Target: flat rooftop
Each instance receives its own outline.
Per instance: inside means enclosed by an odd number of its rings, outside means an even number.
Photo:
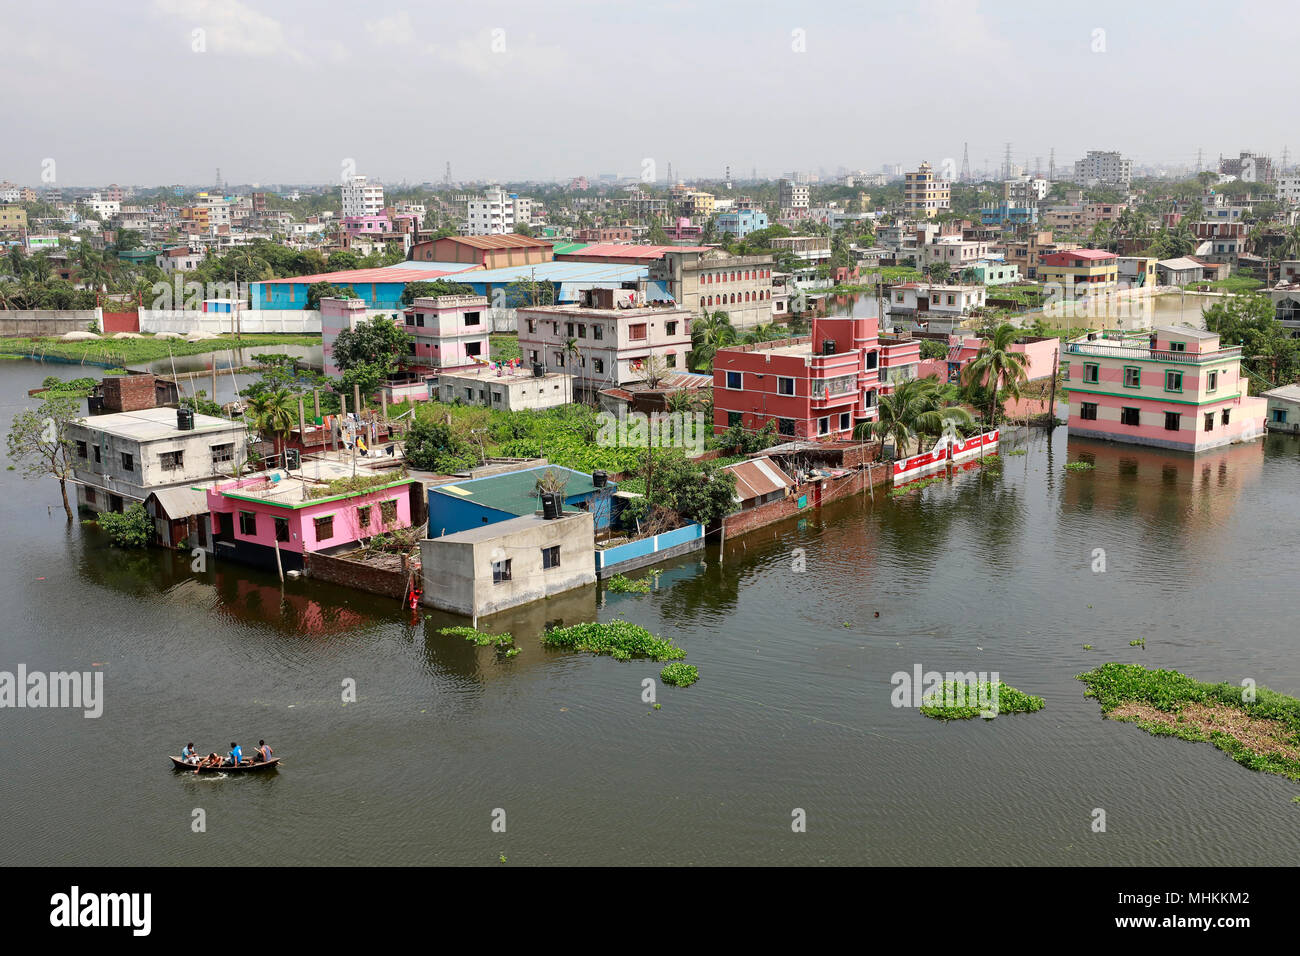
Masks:
[[[434,539],[433,541],[459,543],[474,543],[490,541],[542,525],[558,525],[563,522],[580,518],[587,513],[569,509],[560,518],[547,520],[539,514],[529,514],[480,526]]]
[[[225,432],[245,429],[245,425],[241,422],[195,413],[193,430],[180,430],[177,425],[177,409],[169,407],[156,407],[137,411],[113,413],[83,417],[78,421],[87,428],[121,437],[143,442],[148,441],[183,438],[196,434]]]
[[[515,383],[524,382],[532,380],[541,381],[565,379],[574,377],[568,373],[546,371],[543,376],[537,377],[527,365],[516,368],[499,370],[493,367],[483,365],[468,368],[441,370],[436,372],[440,385],[443,378],[484,382]]]
[[[619,317],[639,317],[681,313],[690,314],[688,310],[675,305],[653,306],[643,306],[632,308],[603,308],[573,304],[563,304],[546,306],[520,306],[518,312],[553,314],[569,316],[574,315],[602,318]]]

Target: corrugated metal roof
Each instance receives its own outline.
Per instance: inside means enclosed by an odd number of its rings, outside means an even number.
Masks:
[[[1300,384],[1290,384],[1261,392],[1260,395],[1264,397],[1271,398],[1300,403]]]
[[[317,282],[344,283],[400,283],[431,280],[439,277],[478,269],[476,265],[463,263],[455,264],[458,268],[443,270],[434,268],[416,267],[412,263],[394,266],[355,270],[348,270],[278,279],[264,280],[253,285],[298,284],[312,284]]]
[[[545,282],[576,282],[595,284],[603,282],[616,284],[627,281],[635,281],[648,275],[648,267],[640,264],[610,263],[595,263],[565,260],[476,271],[462,275],[457,281],[473,284],[500,284],[531,278]]]
[[[208,512],[207,495],[206,490],[186,487],[176,487],[154,490],[150,496],[156,498],[162,510],[169,519],[174,520]]]
[[[555,471],[568,477],[564,490],[565,498],[588,494],[596,489],[590,475],[556,465],[547,465],[516,472],[457,482],[432,488],[432,493],[449,495],[461,500],[470,501],[485,507],[520,516],[532,514],[541,507],[536,487],[537,480],[548,471]]]
[[[743,501],[767,495],[793,486],[795,482],[778,467],[770,458],[765,456],[725,466],[724,470],[732,472],[736,477],[737,486],[736,501]]]
[[[611,257],[632,258],[649,261],[661,259],[666,252],[706,252],[714,247],[704,246],[684,246],[602,243],[590,244],[578,254],[590,257]]]

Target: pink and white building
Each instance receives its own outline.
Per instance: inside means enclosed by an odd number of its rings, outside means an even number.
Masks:
[[[206,490],[208,508],[211,518],[213,554],[262,567],[275,568],[278,549],[280,566],[287,570],[301,570],[305,553],[343,550],[374,535],[412,526],[412,516],[421,506],[422,486],[416,479],[395,477],[391,483],[361,491],[311,498],[310,490],[329,486],[309,479],[304,481],[283,472],[272,472],[214,484]]]
[[[1161,326],[1143,334],[1093,333],[1067,343],[1060,362],[1069,382],[1064,386],[1069,396],[1069,432],[1077,435],[1195,452],[1235,442],[1252,440],[1263,435],[1267,400],[1248,396],[1247,381],[1240,371],[1241,347],[1222,347],[1217,333],[1187,328]]]
[[[405,310],[405,329],[414,339],[414,356],[409,360],[412,365],[438,369],[456,369],[469,367],[488,360],[490,353],[489,337],[488,300],[485,296],[450,296],[416,298],[411,308]]]

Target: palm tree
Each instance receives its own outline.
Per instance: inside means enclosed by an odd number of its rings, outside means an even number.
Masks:
[[[920,436],[930,434],[939,435],[949,428],[969,427],[973,420],[968,412],[959,406],[946,403],[942,386],[935,377],[923,379],[912,379],[899,383],[892,393],[881,397],[878,404],[878,417],[875,421],[860,423],[853,432],[858,440],[878,439],[882,448],[886,437],[894,443],[896,457],[905,457],[912,437],[917,437],[919,450]]]
[[[259,433],[269,435],[276,441],[277,451],[283,461],[283,440],[292,429],[296,421],[296,395],[287,388],[281,387],[270,392],[266,392],[249,400],[245,418],[256,427]]]
[[[995,330],[990,338],[984,341],[977,356],[962,372],[962,381],[969,389],[978,385],[989,386],[990,394],[987,421],[988,427],[996,427],[999,390],[1005,388],[1013,398],[1020,398],[1020,388],[1028,381],[1027,366],[1029,362],[1025,353],[1010,350],[1012,345],[1021,333],[1011,324],[1003,324]]]
[[[579,354],[577,342],[575,338],[569,337],[564,344],[563,349],[566,359],[572,370],[573,367],[573,358]],[[573,403],[573,373],[571,372],[569,379],[569,404]]]
[[[693,370],[698,371],[711,370],[715,354],[718,349],[735,344],[737,340],[736,331],[732,325],[728,313],[721,311],[705,312],[691,324],[692,351],[691,362]]]
[[[760,323],[743,331],[740,336],[740,344],[751,344],[772,341],[784,337],[783,332],[771,323]]]

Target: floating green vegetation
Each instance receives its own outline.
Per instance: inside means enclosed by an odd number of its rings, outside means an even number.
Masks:
[[[650,582],[643,580],[633,580],[622,574],[618,574],[609,579],[607,586],[607,591],[618,593],[649,593],[651,589]]]
[[[891,489],[889,493],[890,497],[901,497],[915,491],[922,489],[931,485],[945,480],[945,475],[940,474],[918,480],[899,487]]]
[[[1064,469],[1068,471],[1080,472],[1093,470],[1096,466],[1091,462],[1077,461],[1065,464]]]
[[[1135,647],[1140,647],[1144,649],[1146,645],[1145,638],[1139,638],[1130,641],[1128,646]]]
[[[1083,644],[1082,646],[1084,650],[1091,650],[1093,649],[1093,645],[1089,644]]]
[[[1252,769],[1300,780],[1300,700],[1260,687],[1205,683],[1173,670],[1149,669],[1141,665],[1110,662],[1077,677],[1088,686],[1085,695],[1097,699],[1106,718],[1133,723],[1156,736],[1173,736],[1192,741],[1211,742],[1237,762]]]
[[[935,689],[924,697],[920,712],[925,716],[940,720],[969,719],[987,715],[992,717],[1010,713],[1026,713],[1041,710],[1045,705],[1043,698],[1025,694],[999,680],[995,689],[990,681],[969,683],[956,681],[944,681],[940,687]]]
[[[499,648],[508,647],[513,644],[513,636],[509,633],[495,635],[480,631],[473,627],[461,626],[440,628],[438,634],[461,637],[479,646],[495,646]]]
[[[675,662],[666,665],[660,672],[661,681],[666,684],[682,687],[690,686],[698,680],[699,674],[696,666],[679,662]]]
[[[658,661],[676,660],[686,656],[686,652],[668,640],[656,637],[647,630],[623,619],[616,619],[605,623],[589,622],[548,630],[543,636],[543,643],[555,647],[564,647],[597,654],[608,654],[619,660],[629,660],[636,656]]]
[[[1027,455],[1027,449],[1019,448],[1007,452],[1004,454],[1008,457],[1022,456]]]

